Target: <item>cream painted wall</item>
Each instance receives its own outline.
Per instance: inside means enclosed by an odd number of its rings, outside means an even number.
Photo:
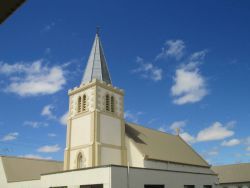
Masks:
[[[2,157],[0,157],[0,186],[1,188],[6,186],[7,181],[3,166],[2,161]]]
[[[71,97],[70,110],[69,117],[73,117],[78,114],[77,110],[78,98],[80,95],[81,97],[85,94],[87,98],[86,103],[86,107],[87,111],[94,111],[95,109],[95,98],[96,94],[95,96],[96,89],[95,91],[95,86],[93,86],[85,90],[71,96],[69,97]]]
[[[178,171],[194,172],[205,173],[213,173],[213,171],[209,168],[187,165],[177,164],[165,162],[156,161],[148,160],[144,160],[144,158],[143,156],[137,148],[134,143],[134,141],[126,136],[126,143],[128,159],[130,166],[136,167],[147,168],[160,169]]]
[[[101,143],[109,144],[119,146],[121,146],[121,120],[114,117],[109,116],[104,114],[100,114],[100,137]]]
[[[127,149],[127,159],[129,163],[130,166],[139,167],[143,167],[144,165],[144,160],[143,156],[140,152],[136,147],[134,143],[133,143],[134,141],[130,139],[126,136],[125,137],[125,141]]]
[[[124,118],[124,111],[123,96],[119,94],[115,93],[115,92],[100,86],[97,86],[97,109],[101,111],[105,111],[106,106],[105,105],[105,98],[106,94],[109,94],[110,96],[114,96],[115,102],[115,112],[114,114],[121,118]]]
[[[91,144],[91,114],[87,114],[89,115],[82,116],[74,119],[72,119],[71,132],[71,147],[73,147],[78,146]]]
[[[76,169],[77,167],[77,158],[79,153],[81,152],[83,156],[83,161],[84,167],[90,167],[92,166],[91,162],[92,159],[91,154],[92,156],[91,150],[91,146],[90,146],[86,148],[77,149],[73,150],[71,150],[70,157],[70,169]]]
[[[112,164],[120,165],[121,163],[121,153],[120,149],[116,149],[112,148],[102,147],[101,150],[101,165],[105,165]]]

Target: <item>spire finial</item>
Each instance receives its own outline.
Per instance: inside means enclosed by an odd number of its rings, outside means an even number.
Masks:
[[[99,37],[100,27],[100,26],[96,26],[96,33]]]
[[[176,128],[176,135],[179,136],[180,134],[180,128]]]

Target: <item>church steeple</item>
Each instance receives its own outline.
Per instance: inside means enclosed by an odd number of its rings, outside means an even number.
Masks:
[[[103,49],[101,43],[99,33],[99,29],[97,29],[94,42],[92,48],[84,73],[81,84],[85,84],[92,81],[94,79],[100,80],[105,82],[108,84],[112,84],[106,61]]]
[[[123,165],[127,165],[127,158],[125,142],[124,104],[124,91],[112,85],[103,50],[100,40],[98,29],[95,38],[82,80],[82,84],[78,87],[76,87],[68,92],[69,98],[69,112],[67,124],[67,139],[65,151],[64,169],[67,170],[85,167],[91,167],[110,164]]]

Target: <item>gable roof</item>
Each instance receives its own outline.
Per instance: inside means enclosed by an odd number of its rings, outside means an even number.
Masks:
[[[99,35],[100,34],[96,33],[95,39],[93,44],[91,52],[86,66],[82,80],[81,84],[85,84],[92,81],[94,79],[95,79],[106,82],[108,84],[112,84],[106,61],[106,60],[102,46]]]
[[[242,164],[237,164],[218,166],[213,166],[212,169],[215,173],[217,173],[219,177],[219,181],[221,184],[232,183],[237,183],[250,182],[250,163],[240,163]]]
[[[131,139],[133,139],[136,146],[140,151],[144,155],[145,159],[163,161],[184,164],[198,166],[206,167],[210,167],[208,163],[197,153],[179,136],[168,134],[158,131],[130,123],[126,123],[126,127],[125,128],[127,136]]]
[[[49,160],[35,159],[23,158],[7,156],[0,156],[0,160],[1,158],[5,174],[8,182],[26,181],[29,180],[39,180],[41,174],[46,173],[58,171],[62,171],[63,169],[63,162]]]

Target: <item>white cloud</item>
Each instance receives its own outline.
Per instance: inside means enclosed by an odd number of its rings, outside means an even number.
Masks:
[[[246,149],[246,151],[249,151],[250,153],[250,147],[249,145]]]
[[[165,46],[162,49],[161,53],[160,53],[156,56],[155,60],[164,59],[169,58],[167,57],[172,57],[176,59],[176,60],[180,60],[183,56],[184,55],[185,45],[184,41],[180,40],[169,40],[165,42]]]
[[[175,132],[177,130],[175,129],[180,129],[180,130],[184,127],[186,126],[186,121],[177,121],[173,122],[170,126],[170,129]]]
[[[180,132],[179,136],[184,140],[190,144],[196,143],[199,142],[212,141],[221,140],[232,136],[235,133],[231,130],[230,130],[232,127],[232,122],[236,123],[234,122],[236,121],[231,121],[227,123],[224,126],[222,123],[218,122],[213,123],[212,125],[204,129],[200,130],[196,136],[190,134],[183,129],[186,125],[186,121],[175,121],[170,127],[171,130],[176,130],[173,128],[180,128]],[[227,145],[227,146],[235,144],[235,145],[240,144],[237,142],[241,142],[237,139],[233,139],[227,142],[223,142],[224,147],[225,146]]]
[[[125,111],[124,116],[125,119],[129,121],[131,121],[135,123],[138,123],[139,119],[139,116],[143,114],[143,112],[138,112],[132,113],[132,112],[128,110],[129,111]]]
[[[194,143],[196,142],[196,138],[191,135],[190,134],[186,132],[183,132],[179,134],[180,137],[188,143],[191,143],[189,144]]]
[[[35,159],[39,159],[50,160],[53,158],[51,157],[43,157],[39,155],[33,154],[27,154],[25,155],[21,155],[20,157],[28,158]]]
[[[40,59],[30,63],[24,62],[20,62],[13,64],[11,64],[0,62],[0,73],[9,77],[9,81],[8,85],[5,89],[6,93],[7,92],[15,93],[21,96],[29,96],[44,95],[53,94],[61,90],[66,81],[62,67],[58,66],[48,67],[48,65],[44,65],[44,60]]]
[[[200,64],[202,63],[207,52],[208,51],[204,50],[202,51],[196,52],[192,54],[188,60],[188,63],[182,65],[176,70],[175,75],[173,79],[174,80],[174,84],[171,88],[171,93],[174,98],[173,102],[178,105],[181,105],[189,103],[194,103],[202,100],[208,93],[208,91],[206,85],[206,81],[205,79],[200,72],[199,67]]]
[[[43,146],[37,149],[38,152],[47,153],[53,153],[58,152],[61,148],[60,149],[59,145],[55,144],[57,145],[52,145],[48,146],[50,145]]]
[[[4,136],[3,137],[1,140],[2,141],[9,141],[16,140],[19,135],[19,133],[17,132],[13,132],[11,133],[10,133]]]
[[[141,57],[137,57],[136,61],[139,65],[139,67],[138,68],[131,71],[132,73],[136,73],[140,74],[143,78],[146,78],[154,81],[158,81],[162,80],[162,71],[163,73],[162,69],[155,66],[151,63],[148,63],[144,61]]]
[[[63,125],[67,125],[68,112],[68,110],[65,114],[60,117],[60,123]]]
[[[220,144],[223,146],[231,147],[239,144],[240,144],[240,140],[236,139],[230,139],[232,140],[224,141]]]
[[[217,156],[219,153],[218,148],[214,148],[211,150],[206,152],[205,155],[210,156]]]
[[[49,125],[46,123],[34,121],[25,121],[23,124],[24,126],[28,126],[34,128],[46,127]]]
[[[55,137],[58,136],[54,133],[48,133],[48,137]]]
[[[53,113],[52,111],[54,108],[54,106],[52,105],[47,105],[45,106],[44,106],[42,110],[41,115],[49,118],[50,119],[56,119],[56,117]]]
[[[221,140],[234,135],[234,132],[227,127],[226,124],[224,127],[220,122],[216,122],[211,125],[211,126],[200,131],[197,136],[197,141],[201,142],[206,141]]]
[[[164,126],[162,126],[158,128],[158,131],[165,132],[166,132],[166,130]]]
[[[55,22],[51,22],[51,23],[43,27],[44,28],[40,31],[44,33],[47,32],[48,32],[55,26]]]

